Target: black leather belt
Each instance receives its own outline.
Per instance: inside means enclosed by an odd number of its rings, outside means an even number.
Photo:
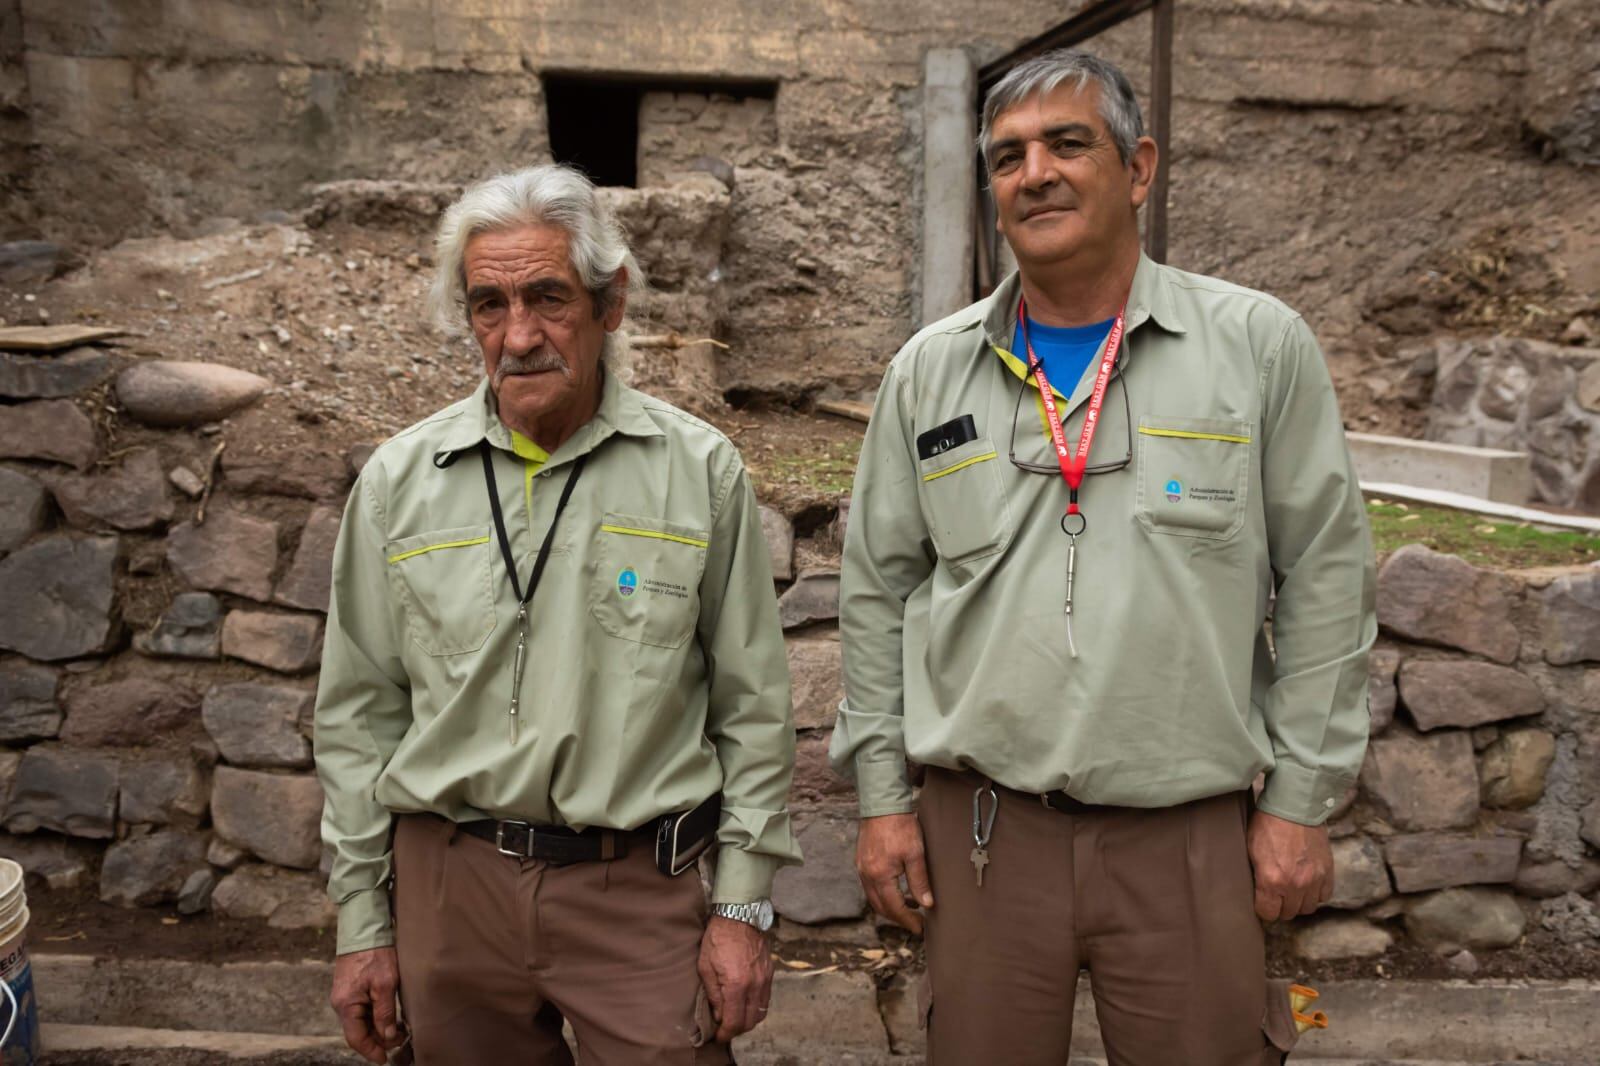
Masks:
[[[1078,815],[1109,814],[1139,809],[1125,806],[1091,804],[1078,800],[1059,790],[1041,794],[1017,791],[998,784],[976,771],[970,770],[949,770],[933,766],[932,771],[953,776],[977,787],[992,787],[1001,792],[1029,799],[1037,799],[1046,807],[1061,813]]]
[[[501,853],[513,858],[538,860],[557,865],[620,859],[628,854],[630,838],[636,835],[654,834],[655,821],[642,829],[630,832],[590,827],[580,832],[564,826],[539,826],[512,820],[479,820],[457,824],[461,831],[494,844]]]

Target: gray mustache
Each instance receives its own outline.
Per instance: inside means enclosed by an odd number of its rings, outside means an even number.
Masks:
[[[495,372],[493,384],[498,389],[506,376],[551,371],[558,371],[570,377],[570,371],[566,363],[557,353],[542,350],[519,357],[502,356]]]

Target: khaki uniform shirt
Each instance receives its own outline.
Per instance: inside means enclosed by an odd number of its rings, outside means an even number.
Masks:
[[[432,812],[457,821],[491,818],[627,830],[722,793],[715,902],[743,902],[767,896],[777,867],[799,860],[786,809],[795,749],[785,653],[758,507],[736,448],[707,424],[607,377],[597,415],[544,461],[536,448],[516,455],[511,434],[493,412],[486,382],[470,397],[399,433],[375,452],[350,495],[335,554],[332,597],[316,711],[316,760],[327,798],[322,832],[334,852],[329,892],[339,905],[339,953],[393,943],[388,902],[391,812]],[[557,528],[548,565],[533,600],[515,743],[508,716],[518,608],[496,539],[478,445],[488,438],[513,555],[524,589],[574,458],[590,456]]]
[[[922,330],[890,362],[862,448],[844,554],[840,601],[846,692],[830,751],[835,767],[856,779],[863,817],[911,810],[906,761],[977,771],[1027,793],[1061,789],[1087,803],[1157,808],[1245,788],[1266,770],[1261,809],[1305,825],[1323,822],[1361,766],[1368,730],[1366,659],[1375,634],[1373,556],[1360,489],[1349,459],[1331,381],[1313,335],[1300,316],[1268,296],[1140,259],[1129,299],[1120,377],[1108,389],[1089,464],[1126,466],[1086,477],[1080,499],[1089,526],[1079,541],[1072,617],[1079,657],[1069,655],[1065,617],[1068,539],[1059,525],[1068,496],[1023,358],[1010,352],[1021,282],[1013,274],[987,299]],[[977,438],[919,460],[917,435],[969,413]],[[1069,446],[1075,448],[1099,359],[1061,405]],[[1048,474],[1023,472],[1009,460],[1014,414],[1016,459],[1047,467]],[[1273,594],[1272,653],[1263,627]]]

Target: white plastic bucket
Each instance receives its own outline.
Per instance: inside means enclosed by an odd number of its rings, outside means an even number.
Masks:
[[[22,867],[12,860],[0,858],[0,932],[12,923],[25,907],[24,874]]]
[[[9,1036],[0,1048],[0,1066],[34,1066],[40,1054],[37,1008],[26,945],[26,930],[30,915],[26,906],[22,868],[12,860],[0,858],[0,981],[7,983],[16,1002],[16,1017]],[[0,1032],[11,1021],[12,1009],[0,996]]]

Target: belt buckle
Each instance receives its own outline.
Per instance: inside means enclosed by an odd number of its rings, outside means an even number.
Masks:
[[[534,828],[530,823],[508,820],[497,821],[495,841],[497,849],[501,854],[522,859],[530,859],[532,846],[534,838]],[[507,848],[504,842],[507,825],[521,828],[525,834],[525,843],[524,850],[515,850]]]
[[[1045,807],[1057,813],[1074,814],[1083,814],[1086,805],[1075,799],[1064,789],[1058,789],[1041,795],[1041,799]]]

